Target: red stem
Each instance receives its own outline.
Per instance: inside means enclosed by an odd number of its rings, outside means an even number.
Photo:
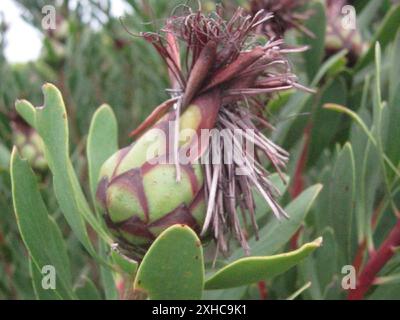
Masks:
[[[309,147],[311,134],[312,123],[310,122],[304,130],[304,145],[298,162],[296,166],[292,187],[290,191],[292,199],[296,198],[304,189],[304,181],[303,176],[304,172],[307,162]],[[299,228],[295,234],[292,237],[290,241],[290,246],[293,250],[297,249],[298,245],[298,240],[301,234],[302,228]]]
[[[258,283],[258,287],[260,295],[260,299],[262,300],[266,300],[268,296],[268,290],[267,292],[266,282],[264,281],[259,281]]]
[[[359,246],[353,262],[353,265],[355,269],[357,274],[360,270],[362,266],[363,262],[364,253],[367,247],[367,244],[366,239],[363,239]],[[379,216],[383,208],[384,202],[382,201],[380,205],[376,208],[371,219],[371,225],[373,230],[375,229],[378,219]]]
[[[118,293],[119,299],[120,300],[125,300],[126,292],[125,279],[120,279],[116,281],[116,288]]]
[[[301,226],[292,237],[290,241],[290,247],[292,250],[296,250],[298,247],[298,241],[303,230],[303,227]]]
[[[353,262],[353,265],[356,271],[356,274],[358,274],[362,266],[364,254],[366,247],[367,243],[365,239],[360,243],[360,245],[359,246]]]
[[[381,270],[394,254],[394,249],[400,245],[400,219],[399,219],[387,238],[380,247],[370,258],[370,259],[365,266],[358,279],[356,289],[350,291],[348,296],[348,300],[359,300],[363,299],[365,295],[370,288],[374,281],[379,271]]]
[[[312,125],[313,124],[309,123],[304,130],[304,144],[303,149],[298,162],[296,166],[293,183],[292,187],[290,191],[292,199],[296,198],[304,189],[304,182],[303,175],[307,162],[308,153],[310,141],[310,136]]]

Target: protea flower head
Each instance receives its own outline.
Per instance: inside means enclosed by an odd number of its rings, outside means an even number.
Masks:
[[[202,235],[210,234],[216,239],[218,250],[225,251],[229,248],[226,234],[233,233],[244,249],[248,250],[245,232],[239,221],[239,212],[248,217],[257,233],[253,189],[257,189],[279,219],[286,215],[275,199],[279,193],[269,180],[269,173],[260,162],[263,154],[277,172],[281,172],[288,160],[288,154],[264,135],[260,130],[271,127],[263,116],[262,109],[256,102],[259,95],[269,95],[293,88],[301,88],[284,54],[302,49],[285,48],[282,40],[271,41],[267,39],[262,43],[253,37],[257,28],[272,16],[263,10],[252,16],[247,15],[239,8],[227,22],[219,12],[208,14],[192,10],[168,19],[159,34],[145,33],[140,35],[153,45],[165,62],[171,79],[170,99],[158,106],[151,114],[131,135],[138,137],[133,144],[117,152],[102,167],[97,195],[108,225],[114,232],[122,246],[138,255],[145,251],[158,234],[170,225],[179,223],[186,224]],[[225,162],[222,153],[233,150],[236,154],[232,161]],[[254,153],[248,151],[244,144],[254,148]],[[222,131],[226,132],[223,137],[217,134]]]
[[[59,68],[65,63],[66,53],[66,47],[69,24],[68,20],[61,15],[57,15],[56,20],[56,28],[54,29],[49,28],[46,33],[46,36],[43,49],[43,54],[44,60],[51,66],[55,68]]]
[[[31,167],[41,171],[47,169],[47,162],[44,155],[44,145],[42,140],[37,131],[33,128],[21,117],[15,112],[12,112],[10,116],[10,120],[12,131],[12,137],[14,145],[16,146],[21,156],[28,161]]]
[[[366,50],[367,46],[364,42],[357,28],[348,28],[344,27],[343,22],[342,8],[348,4],[348,1],[344,0],[327,0],[327,17],[326,46],[326,53],[328,57],[344,49],[348,50],[349,65],[353,65],[363,53]]]
[[[314,34],[304,26],[304,22],[313,14],[311,10],[304,9],[306,4],[310,1],[306,0],[250,0],[250,10],[251,14],[255,14],[261,10],[272,13],[274,18],[269,20],[260,27],[261,31],[271,37],[275,37],[279,38],[284,36],[285,32],[291,29],[296,29],[313,38]]]

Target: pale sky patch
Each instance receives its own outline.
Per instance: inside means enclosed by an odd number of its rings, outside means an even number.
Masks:
[[[5,21],[9,27],[6,36],[6,42],[5,55],[8,61],[12,63],[24,62],[34,60],[38,58],[42,47],[42,36],[40,32],[22,19],[21,15],[22,9],[12,0],[0,0],[0,12],[4,14]],[[121,16],[128,10],[128,6],[121,0],[113,0],[111,3],[111,13],[116,17]]]

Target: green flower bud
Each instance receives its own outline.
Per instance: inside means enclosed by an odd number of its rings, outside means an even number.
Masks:
[[[66,45],[68,34],[70,27],[70,22],[61,16],[57,16],[56,25],[56,29],[49,29],[46,37],[44,42],[43,55],[44,59],[48,64],[54,68],[60,68],[64,63],[66,58],[67,52],[67,47]]]
[[[342,11],[347,4],[347,0],[329,0],[327,3],[327,24],[325,44],[326,54],[330,56],[344,49],[348,50],[347,56],[349,65],[354,65],[362,54],[365,52],[368,46],[363,40],[360,33],[356,28],[355,21],[355,11],[354,13],[354,18],[349,15],[349,19],[354,19],[353,25],[347,24]]]
[[[122,247],[129,250],[130,255],[140,255],[162,231],[174,224],[184,224],[190,226],[195,232],[200,232],[204,221],[206,208],[204,196],[202,167],[199,163],[180,164],[181,177],[178,182],[176,178],[176,166],[167,162],[150,161],[166,153],[165,136],[159,135],[164,131],[168,137],[167,125],[171,114],[167,114],[160,122],[141,136],[136,142],[112,155],[103,165],[101,169],[97,195],[98,203],[105,214],[106,223],[116,237]],[[195,130],[201,121],[198,105],[191,105],[180,117],[180,131],[191,128]],[[152,159],[148,160],[148,152],[152,149],[157,151]],[[180,146],[187,144],[187,139],[181,138]]]
[[[27,160],[32,168],[42,171],[47,170],[47,162],[44,156],[44,145],[42,140],[37,131],[28,125],[20,116],[14,115],[11,120],[12,130],[13,143],[17,148],[21,156]]]

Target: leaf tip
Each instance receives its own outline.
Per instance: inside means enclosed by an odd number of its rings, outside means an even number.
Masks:
[[[62,96],[60,91],[54,84],[47,82],[42,87],[42,91],[45,97],[45,101],[47,96],[53,93],[54,95],[54,93],[60,97],[62,100]],[[46,106],[46,103],[45,104]]]
[[[56,86],[53,84],[49,82],[45,82],[47,83],[43,84],[42,89],[43,91],[48,90],[55,89],[57,90]]]
[[[13,146],[11,153],[11,158],[9,159],[11,159],[10,163],[12,164],[14,159],[18,156],[18,152],[16,146]]]
[[[343,108],[344,108],[344,107],[338,104],[332,103],[325,103],[323,106],[324,109],[335,110],[339,110]]]
[[[320,247],[323,243],[323,237],[321,237],[323,236],[319,237],[312,242],[316,247]]]
[[[22,99],[17,99],[15,102],[15,107],[18,107],[16,106],[22,104],[24,100]]]
[[[315,185],[316,190],[317,188],[318,193],[323,189],[324,185],[320,183],[319,183]]]
[[[102,109],[111,109],[111,106],[109,104],[105,103],[104,103],[100,105],[99,107],[100,111]]]

